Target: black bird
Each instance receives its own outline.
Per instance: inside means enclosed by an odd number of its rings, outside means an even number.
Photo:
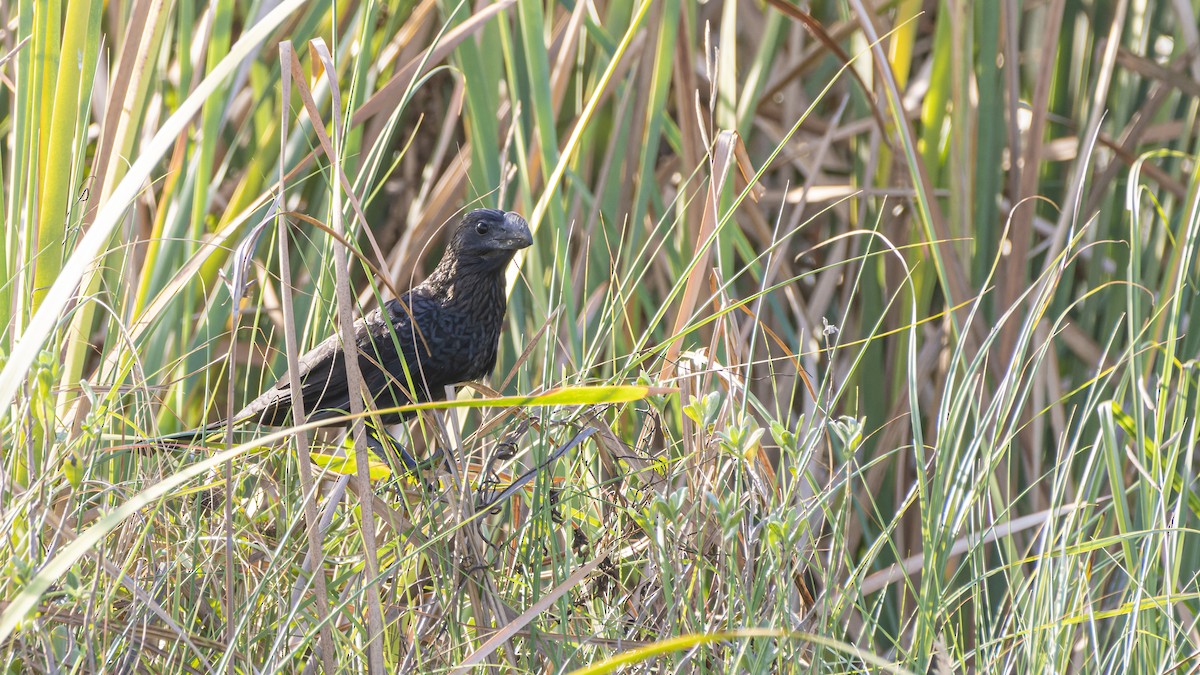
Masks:
[[[517,251],[533,244],[527,221],[516,213],[480,208],[466,214],[455,231],[437,267],[427,279],[398,298],[388,301],[354,323],[353,332],[364,384],[378,409],[445,399],[445,386],[481,379],[495,368],[499,336],[506,310],[505,271]],[[350,394],[340,333],[333,334],[299,358],[300,390],[308,420],[320,420],[345,415],[349,412]],[[234,415],[231,424],[255,422],[272,427],[291,424],[294,393],[286,376]],[[225,426],[224,420],[194,431],[166,436],[159,440],[193,438]],[[412,415],[390,412],[379,415],[382,424],[395,424]]]

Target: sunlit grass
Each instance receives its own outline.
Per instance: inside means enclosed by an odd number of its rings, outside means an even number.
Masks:
[[[0,644],[9,671],[127,671],[433,671],[480,665],[523,671],[612,671],[635,664],[671,672],[1184,672],[1200,656],[1200,499],[1197,495],[1197,244],[1199,229],[1189,34],[1181,5],[858,2],[524,2],[278,3],[26,0],[10,4],[0,49],[2,363]],[[414,480],[315,424],[279,431],[247,429],[162,451],[142,441],[226,416],[296,366],[295,358],[349,317],[420,280],[440,253],[446,224],[480,204],[528,215],[536,240],[511,271],[509,312],[496,374],[423,411],[402,437],[419,458],[445,457]]]

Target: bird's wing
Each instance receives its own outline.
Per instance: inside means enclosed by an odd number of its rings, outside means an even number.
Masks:
[[[327,338],[310,350],[299,357],[298,361],[301,390],[306,412],[310,417],[317,408],[335,408],[341,400],[343,410],[349,401],[346,392],[344,358],[340,343],[339,336],[335,334]],[[277,426],[288,423],[291,419],[292,405],[292,392],[289,379],[286,375],[248,404],[235,416],[234,421],[254,420],[266,425]]]
[[[430,323],[428,317],[436,314],[435,301],[418,291],[404,294],[401,298],[392,300],[356,321],[353,330],[355,344],[359,357],[359,367],[366,390],[372,394],[378,408],[394,407],[427,398],[425,382],[428,378],[423,347],[429,338],[417,326]],[[349,397],[344,355],[339,335],[334,335],[306,354],[301,363],[302,393],[308,412],[326,410],[349,411]]]
[[[355,344],[359,354],[359,365],[366,389],[374,395],[378,408],[408,404],[414,397],[409,393],[416,390],[416,400],[426,400],[430,396],[426,382],[438,382],[438,366],[430,364],[424,348],[432,338],[428,333],[437,313],[435,300],[416,289],[390,301],[356,321],[353,328]],[[349,410],[349,397],[344,352],[339,333],[334,333],[299,358],[301,390],[307,417],[328,416]],[[291,419],[292,393],[288,378],[284,377],[243,409],[234,419],[241,420],[254,419],[267,425],[283,425]],[[426,326],[425,332],[416,326]]]
[[[366,318],[363,329],[358,336],[361,368],[366,388],[374,394],[379,407],[389,407],[427,398],[428,382],[435,382],[428,371],[431,366],[427,357],[429,342],[437,338],[429,332],[430,317],[436,314],[436,302],[419,288],[384,304],[380,311],[373,313]]]

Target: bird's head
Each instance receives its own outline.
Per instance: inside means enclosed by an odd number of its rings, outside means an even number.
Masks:
[[[450,247],[459,258],[474,258],[505,264],[510,261],[517,250],[525,248],[532,244],[532,235],[526,220],[516,212],[507,212],[491,209],[478,209],[465,214],[455,234]]]

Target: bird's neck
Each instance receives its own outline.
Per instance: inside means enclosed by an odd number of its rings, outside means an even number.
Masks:
[[[512,256],[507,256],[496,259],[473,257],[446,256],[439,263],[433,272],[423,284],[445,302],[494,302],[493,294],[498,290],[503,296],[504,270]]]

